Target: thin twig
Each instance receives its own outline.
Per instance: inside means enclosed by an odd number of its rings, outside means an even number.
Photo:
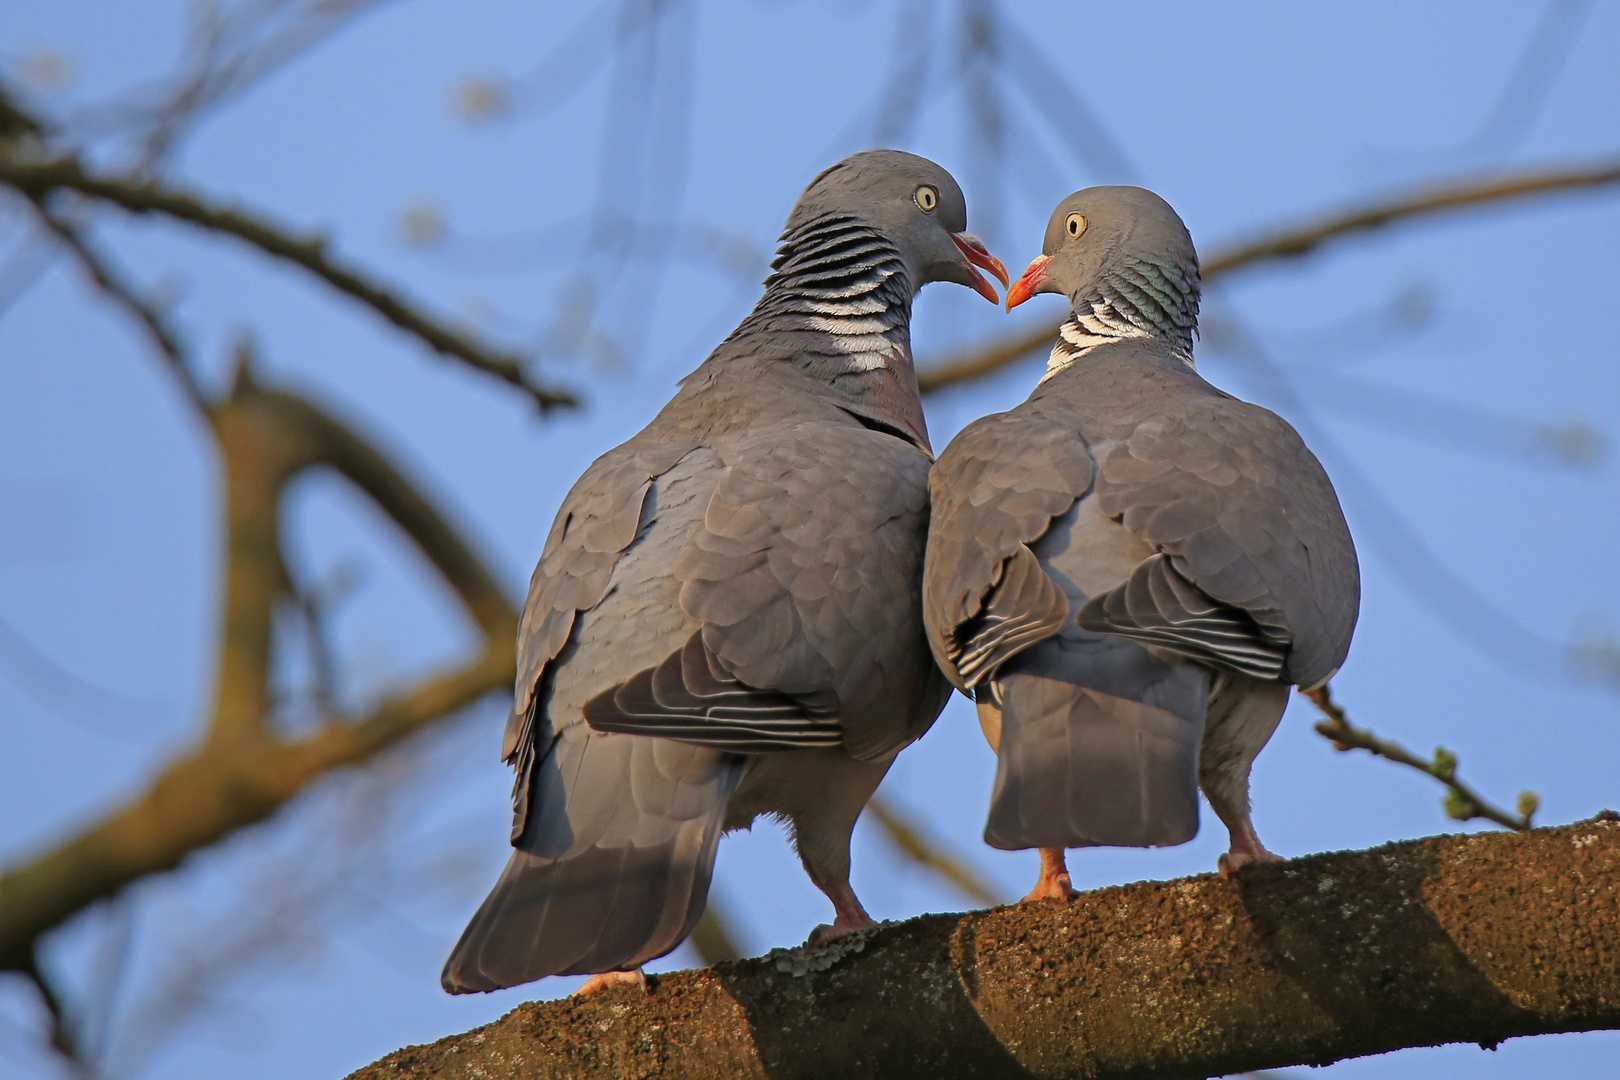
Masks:
[[[1240,268],[1273,259],[1298,258],[1333,239],[1356,233],[1374,230],[1403,220],[1448,211],[1499,203],[1549,193],[1612,185],[1620,181],[1620,161],[1611,160],[1593,165],[1456,181],[1322,218],[1313,223],[1283,229],[1249,242],[1227,248],[1210,259],[1201,269],[1205,282]]]
[[[728,927],[724,916],[717,911],[715,897],[711,891],[707,906],[688,939],[706,966],[720,962],[739,959],[743,955]]]
[[[168,367],[191,404],[204,414],[208,412],[208,405],[195,376],[184,346],[157,306],[139,296],[134,288],[111,264],[105,255],[96,251],[80,230],[61,216],[53,213],[37,197],[33,203],[40,219],[71,250],[94,285],[136,320]]]
[[[291,602],[303,625],[311,671],[309,692],[316,715],[324,719],[337,716],[339,708],[339,695],[337,691],[337,663],[327,627],[328,599],[319,587],[305,589],[294,586]]]
[[[524,370],[524,359],[486,346],[424,314],[394,291],[332,257],[322,236],[299,238],[274,225],[260,215],[212,203],[202,196],[150,180],[95,176],[86,172],[77,159],[69,156],[42,162],[19,161],[0,153],[0,180],[37,201],[55,190],[71,190],[137,214],[156,213],[212,231],[232,236],[270,255],[299,266],[336,290],[366,305],[389,322],[415,336],[443,355],[451,356],[528,392],[542,411],[578,405],[576,397],[568,391],[532,381]]]
[[[1004,902],[990,885],[967,865],[933,843],[925,834],[921,827],[880,797],[874,797],[868,802],[866,810],[883,830],[890,842],[903,854],[918,864],[944,878],[969,897],[987,906],[999,906]]]
[[[1342,752],[1354,749],[1361,749],[1420,771],[1438,780],[1449,789],[1441,802],[1448,817],[1460,821],[1484,818],[1512,830],[1527,831],[1533,827],[1532,819],[1538,807],[1538,799],[1534,792],[1524,790],[1517,800],[1517,814],[1511,814],[1493,805],[1456,777],[1457,757],[1445,748],[1437,748],[1431,761],[1425,761],[1398,744],[1378,737],[1370,731],[1350,724],[1342,707],[1332,700],[1328,687],[1304,692],[1329,719],[1313,725],[1316,731],[1333,742],[1335,749]]]
[[[214,11],[200,22],[186,48],[192,57],[191,72],[149,109],[147,130],[142,134],[139,170],[144,172],[170,153],[186,127],[197,125],[210,108],[243,94],[307,50],[318,44],[374,4],[376,0],[317,1],[294,9],[285,24],[261,35],[257,32],[285,8],[281,3],[229,12]]]
[[[74,1075],[90,1080],[94,1073],[82,1055],[74,1026],[64,1002],[38,967],[37,958],[31,956],[19,969],[36,987],[50,1019],[50,1044]]]
[[[1620,161],[1608,161],[1593,166],[1532,171],[1515,175],[1467,179],[1392,198],[1357,209],[1265,233],[1255,240],[1236,244],[1219,251],[1203,262],[1202,275],[1205,284],[1239,269],[1274,260],[1298,258],[1335,239],[1442,212],[1507,202],[1537,195],[1620,184]],[[918,383],[926,393],[986,376],[1051,343],[1057,331],[1054,324],[965,352],[919,369]]]

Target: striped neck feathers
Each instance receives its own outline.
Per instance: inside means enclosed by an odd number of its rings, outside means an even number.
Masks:
[[[1075,299],[1069,318],[1061,325],[1042,383],[1100,345],[1127,339],[1159,339],[1168,342],[1175,357],[1194,369],[1193,342],[1197,327],[1200,287],[1196,275],[1190,276],[1176,267],[1125,257],[1100,274],[1089,290]]]
[[[788,334],[794,338],[794,360],[818,377],[831,378],[886,368],[897,353],[909,358],[909,318],[913,290],[903,258],[897,248],[879,232],[848,214],[830,213],[808,221],[784,236],[760,301],[732,337],[753,333]]]

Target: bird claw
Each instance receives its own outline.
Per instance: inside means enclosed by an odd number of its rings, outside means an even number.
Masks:
[[[639,985],[644,991],[648,987],[645,973],[639,967],[631,971],[612,971],[591,975],[570,997],[588,997],[617,986],[632,983]]]
[[[1035,887],[1019,903],[1026,903],[1043,900],[1068,900],[1080,895],[1072,886],[1064,849],[1060,848],[1039,848],[1041,867]]]
[[[868,917],[847,919],[840,915],[833,924],[820,924],[812,930],[805,944],[810,948],[818,948],[851,933],[876,927],[877,923]]]
[[[1276,863],[1285,861],[1282,857],[1262,847],[1257,850],[1234,850],[1223,854],[1218,858],[1217,868],[1222,877],[1230,878],[1237,874],[1243,867],[1252,863]]]
[[[1073,888],[1068,873],[1051,876],[1053,877],[1042,876],[1031,891],[1019,903],[1028,903],[1046,900],[1068,900],[1078,896],[1080,892]]]

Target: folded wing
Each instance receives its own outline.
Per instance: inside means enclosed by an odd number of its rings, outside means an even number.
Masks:
[[[1012,655],[1059,632],[1069,615],[1069,599],[1045,573],[1029,546],[1036,541],[1090,489],[1094,465],[1077,427],[1025,411],[984,417],[965,428],[941,456],[929,479],[933,504],[923,602],[925,628],[936,659],[953,684],[965,692],[990,675]]]
[[[1310,687],[1325,681],[1345,659],[1359,604],[1359,574],[1353,545],[1331,482],[1292,427],[1268,410],[1221,395],[1157,402],[1142,419],[1122,418],[1123,435],[1101,457],[1095,490],[1100,509],[1159,552],[1110,593],[1092,598],[1079,614],[1083,628],[1137,638],[1218,667]]]

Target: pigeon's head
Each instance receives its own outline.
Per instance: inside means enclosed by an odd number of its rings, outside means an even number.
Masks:
[[[881,149],[854,154],[822,172],[805,190],[787,221],[785,236],[830,216],[853,219],[880,232],[901,254],[916,288],[933,281],[950,281],[973,288],[993,303],[1000,302],[996,291],[976,268],[988,269],[1005,286],[1009,278],[1003,266],[974,235],[966,232],[967,216],[963,192],[948,171],[928,159],[902,151]]]
[[[1103,280],[1123,277],[1127,282],[1142,277],[1166,289],[1155,301],[1180,307],[1196,317],[1199,289],[1198,259],[1189,232],[1173,208],[1157,194],[1135,186],[1100,186],[1079,190],[1062,201],[1050,217],[1041,253],[1008,291],[1006,302],[1009,310],[1038,293],[1062,293],[1076,306]]]

